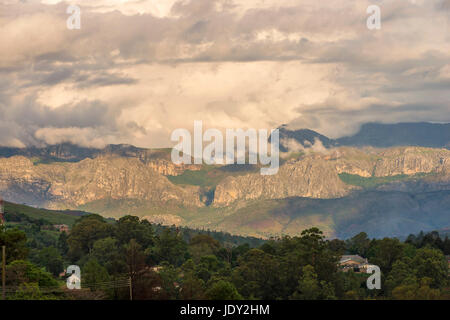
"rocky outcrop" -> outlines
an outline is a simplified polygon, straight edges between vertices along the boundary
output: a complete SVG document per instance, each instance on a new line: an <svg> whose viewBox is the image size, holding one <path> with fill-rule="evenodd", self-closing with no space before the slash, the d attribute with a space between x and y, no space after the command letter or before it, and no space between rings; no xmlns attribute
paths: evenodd
<svg viewBox="0 0 450 320"><path fill-rule="evenodd" d="M148 167L162 175L167 176L177 176L183 174L186 170L195 171L201 170L201 166L199 165L183 165L185 164L176 165L172 162L168 160L160 159L156 159L158 160L152 160L147 163Z"/></svg>
<svg viewBox="0 0 450 320"><path fill-rule="evenodd" d="M400 175L414 175L422 173L426 174L435 173L437 176L427 176L425 180L427 184L422 184L421 192L426 190L426 185L433 190L445 190L450 183L450 150L415 147L403 147L387 149L377 149L371 148L359 149L347 147L334 149L322 154L307 154L295 161L290 161L281 167L278 174L271 176L262 176L255 174L237 177L230 177L221 182L216 188L213 205L218 207L227 206L236 201L243 200L266 199L280 199L294 196L325 199L342 197L348 194L354 188L340 181L339 174L346 173L367 178L374 177L390 177ZM402 190L408 189L408 185L413 186L411 183L407 184L403 183Z"/></svg>
<svg viewBox="0 0 450 320"><path fill-rule="evenodd" d="M204 205L199 201L198 187L192 186L182 188L173 184L166 178L136 158L125 158L109 156L100 156L93 159L88 158L76 163L58 163L34 165L31 161L23 157L0 158L0 192L7 198L20 203L30 201L29 193L36 199L29 204L40 205L44 204L48 207L58 207L73 208L94 201L104 199L134 199L147 200L156 205L163 205L170 202L177 205L191 207L198 207Z"/></svg>
<svg viewBox="0 0 450 320"><path fill-rule="evenodd" d="M448 172L450 168L450 150L444 149L434 149L414 147L401 148L389 149L380 153L379 158L374 169L374 176L378 177L391 176L403 174L407 175L411 175L419 173L439 173Z"/></svg>
<svg viewBox="0 0 450 320"><path fill-rule="evenodd" d="M330 158L335 160L336 168L339 173L344 173L355 174L364 177L386 177L400 175L414 175L420 173L433 173L444 174L450 171L450 150L444 149L436 149L416 147L398 147L400 148L380 149L376 149L370 148L366 149L342 148L337 149L332 152Z"/></svg>
<svg viewBox="0 0 450 320"><path fill-rule="evenodd" d="M200 165L174 165L170 160L167 150L141 152L142 157L132 156L135 151L132 147L122 147L112 152L75 162L33 163L28 157L16 156L0 159L0 193L5 199L16 202L51 208L75 208L101 200L135 199L145 203L146 208L167 208L172 206L198 209L211 201L213 207L225 207L235 203L261 199L282 199L290 197L299 197L323 199L337 198L349 195L351 191L360 188L343 183L339 175L346 173L366 178L379 177L389 177L401 175L413 176L415 180L402 181L380 186L386 190L391 190L423 192L450 189L450 150L415 147L402 147L386 149L341 147L328 150L322 153L305 153L298 158L287 161L282 165L276 175L262 176L258 171L241 175L226 171L229 175L216 184L214 194L208 201L203 200L205 190L193 185L175 185L164 176L177 176L188 170L202 170ZM126 152L128 156L117 156L118 151ZM106 212L112 208L106 208L100 212Z"/></svg>
<svg viewBox="0 0 450 320"><path fill-rule="evenodd" d="M313 156L309 156L297 161L292 161L281 166L277 174L269 176L263 176L258 173L235 177L228 177L216 187L213 206L226 206L238 200L269 199L278 199L295 196L317 198L334 198L341 197L349 193L352 188L341 181L333 163L324 159L320 154Z"/></svg>

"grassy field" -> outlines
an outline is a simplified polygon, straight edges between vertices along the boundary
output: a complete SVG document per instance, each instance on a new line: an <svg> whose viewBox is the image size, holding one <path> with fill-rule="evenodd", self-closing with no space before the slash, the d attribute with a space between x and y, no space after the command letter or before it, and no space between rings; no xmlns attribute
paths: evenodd
<svg viewBox="0 0 450 320"><path fill-rule="evenodd" d="M172 183L180 185L193 185L203 187L214 187L222 180L228 176L235 176L242 175L255 172L258 170L258 166L246 165L227 165L225 166L203 165L201 170L195 171L187 170L182 174L178 176L166 176Z"/></svg>
<svg viewBox="0 0 450 320"><path fill-rule="evenodd" d="M370 188L374 188L381 185L394 182L405 181L421 178L432 174L421 173L413 175L403 175L405 174L383 177L362 177L362 176L345 173L342 173L338 175L342 181L347 184L352 185L358 186L369 189Z"/></svg>
<svg viewBox="0 0 450 320"><path fill-rule="evenodd" d="M66 211L57 211L35 208L24 205L16 204L5 202L5 213L20 213L34 219L43 219L53 224L66 224L72 226L82 213L80 212Z"/></svg>

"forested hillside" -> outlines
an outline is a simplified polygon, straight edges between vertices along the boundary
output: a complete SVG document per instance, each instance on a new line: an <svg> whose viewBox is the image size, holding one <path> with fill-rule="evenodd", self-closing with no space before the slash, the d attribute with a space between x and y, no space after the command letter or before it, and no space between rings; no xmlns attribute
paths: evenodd
<svg viewBox="0 0 450 320"><path fill-rule="evenodd" d="M403 242L395 238L371 239L363 232L347 240L326 239L318 228L305 229L298 237L282 237L265 241L254 238L235 237L227 234L156 225L132 216L125 216L116 221L112 219L107 220L97 214L85 214L76 218L69 233L56 231L50 222L39 216L39 211L21 215L19 207L9 205L6 215L7 223L0 233L0 244L7 246L7 299L130 299L130 284L134 299L450 299L448 272L448 265L445 255L450 255L450 241L448 237L441 238L438 233L411 235ZM382 269L382 290L368 290L366 285L367 274L350 271L344 272L339 266L339 260L343 254L359 255ZM68 290L65 285L64 269L73 264L81 266L81 290Z"/></svg>

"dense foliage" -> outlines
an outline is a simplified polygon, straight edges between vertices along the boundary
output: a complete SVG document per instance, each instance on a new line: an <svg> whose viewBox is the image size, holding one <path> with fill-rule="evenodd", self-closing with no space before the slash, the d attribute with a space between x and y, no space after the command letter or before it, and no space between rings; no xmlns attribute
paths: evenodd
<svg viewBox="0 0 450 320"><path fill-rule="evenodd" d="M327 240L318 228L305 229L298 237L284 237L264 241L251 238L235 237L227 234L204 231L196 231L182 228L157 226L133 216L125 216L116 221L107 220L96 214L80 216L68 235L54 230L44 221L32 221L17 214L12 217L7 229L0 233L0 243L8 247L7 268L8 299L129 299L131 294L134 299L409 299L450 299L449 291L448 264L445 255L450 255L450 240L441 238L437 232L409 236L404 243L395 238L369 239L365 233L361 233L348 240ZM368 258L370 263L378 265L382 272L382 290L369 290L366 286L367 273L343 272L339 267L339 260L342 254L355 254ZM65 290L65 279L61 274L66 266L78 264L81 268L83 290Z"/></svg>

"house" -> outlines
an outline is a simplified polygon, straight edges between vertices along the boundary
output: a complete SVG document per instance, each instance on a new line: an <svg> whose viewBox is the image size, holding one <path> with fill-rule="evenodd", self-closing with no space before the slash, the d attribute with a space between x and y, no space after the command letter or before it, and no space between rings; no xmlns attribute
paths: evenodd
<svg viewBox="0 0 450 320"><path fill-rule="evenodd" d="M157 273L159 273L162 268L162 266L155 266L151 268L151 270Z"/></svg>
<svg viewBox="0 0 450 320"><path fill-rule="evenodd" d="M364 263L362 264L357 268L359 268L359 272L366 273L369 268L372 268L373 271L375 267L376 269L378 266L368 263Z"/></svg>
<svg viewBox="0 0 450 320"><path fill-rule="evenodd" d="M340 260L339 263L339 267L345 272L352 270L356 272L365 272L365 271L370 264L369 264L367 259L362 257L358 255L343 255Z"/></svg>
<svg viewBox="0 0 450 320"><path fill-rule="evenodd" d="M54 225L52 226L60 232L64 232L69 233L69 226L65 224L61 224L57 225Z"/></svg>

